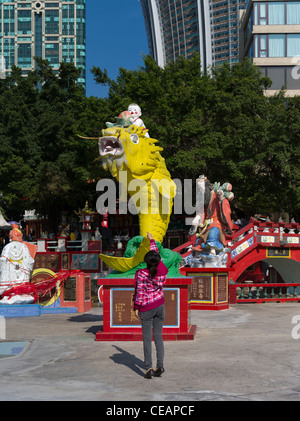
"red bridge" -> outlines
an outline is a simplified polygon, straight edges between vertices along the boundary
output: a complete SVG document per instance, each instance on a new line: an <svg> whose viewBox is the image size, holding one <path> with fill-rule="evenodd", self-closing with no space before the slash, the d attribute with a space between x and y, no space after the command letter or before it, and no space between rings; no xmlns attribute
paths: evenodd
<svg viewBox="0 0 300 421"><path fill-rule="evenodd" d="M249 224L227 237L228 241L227 263L226 267L229 279L230 302L253 301L285 301L290 300L299 301L298 292L300 285L300 225L296 223L284 223L262 222L252 219ZM173 250L179 252L184 259L191 254L191 247L194 243L195 236L186 243ZM192 272L201 272L202 268L192 269ZM240 297L236 295L236 288L240 288ZM245 282L252 285L247 285L247 294L245 294ZM257 291L254 295L253 290ZM185 271L186 267L181 269Z"/></svg>

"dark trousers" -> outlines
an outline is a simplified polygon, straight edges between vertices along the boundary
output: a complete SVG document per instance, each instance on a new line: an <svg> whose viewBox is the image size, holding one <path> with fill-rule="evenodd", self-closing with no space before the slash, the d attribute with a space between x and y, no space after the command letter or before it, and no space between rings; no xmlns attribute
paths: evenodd
<svg viewBox="0 0 300 421"><path fill-rule="evenodd" d="M165 316L165 306L164 304L156 308L145 312L140 312L140 315L142 327L143 339L144 359L146 370L152 367L152 328L153 330L153 338L155 343L157 360L157 367L163 367L164 353L164 345L162 337L162 332Z"/></svg>

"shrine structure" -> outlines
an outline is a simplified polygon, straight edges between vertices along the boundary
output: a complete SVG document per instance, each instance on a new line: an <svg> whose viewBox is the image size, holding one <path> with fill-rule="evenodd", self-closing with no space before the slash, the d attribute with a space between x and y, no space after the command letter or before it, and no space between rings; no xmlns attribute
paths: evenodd
<svg viewBox="0 0 300 421"><path fill-rule="evenodd" d="M62 246L58 238L56 255L59 264L53 268L46 264L47 259L46 240L42 239L35 244L22 241L22 233L16 224L13 224L10 233L11 241L3 249L0 259L0 315L6 317L20 317L39 316L43 314L74 313L81 313L90 310L92 306L91 291L91 274L80 271L80 264L74 269L69 266L69 253L62 253L67 250ZM52 254L49 262L53 263Z"/></svg>
<svg viewBox="0 0 300 421"><path fill-rule="evenodd" d="M116 277L113 274L103 279L99 279L99 283L103 288L103 326L96 334L96 341L137 341L142 340L142 333L140 321L135 315L133 309L134 277ZM182 276L174 277L170 276L167 280L164 290L166 316L163 331L163 340L193 340L197 329L196 325L192 325L190 321L190 307L188 301L188 289L192 281L190 278Z"/></svg>
<svg viewBox="0 0 300 421"><path fill-rule="evenodd" d="M249 302L271 302L300 301L300 284L299 280L300 256L300 225L296 223L287 224L282 222L259 221L252 218L246 226L237 230L231 235L227 236L228 243L225 262L221 267L192 267L189 263L193 257L192 247L195 241L195 237L191 238L188 242L173 250L181 254L183 262L180 272L185 275L194 278L189 293L189 300L192 309L211 310L221 310L229 308L229 304Z"/></svg>

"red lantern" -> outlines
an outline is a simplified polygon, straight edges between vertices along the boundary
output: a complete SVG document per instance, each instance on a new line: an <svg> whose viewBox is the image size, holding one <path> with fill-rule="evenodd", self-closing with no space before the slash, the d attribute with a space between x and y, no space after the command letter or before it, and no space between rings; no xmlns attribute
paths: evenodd
<svg viewBox="0 0 300 421"><path fill-rule="evenodd" d="M106 212L103 216L103 220L101 224L103 226L101 227L108 228L108 211L106 211Z"/></svg>

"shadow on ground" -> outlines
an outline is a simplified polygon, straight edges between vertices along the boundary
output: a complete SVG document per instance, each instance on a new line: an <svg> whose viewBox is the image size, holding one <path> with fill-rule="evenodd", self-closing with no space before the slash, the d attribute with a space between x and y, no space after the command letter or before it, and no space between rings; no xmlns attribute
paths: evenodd
<svg viewBox="0 0 300 421"><path fill-rule="evenodd" d="M128 367L136 373L141 376L144 376L144 362L140 359L138 358L134 355L115 345L112 346L119 352L109 357L115 362L113 363L124 365Z"/></svg>
<svg viewBox="0 0 300 421"><path fill-rule="evenodd" d="M102 328L103 316L104 315L86 314L82 314L74 316L73 316L68 319L68 321L78 323L87 323L98 322L99 324L92 326L89 327L86 331L86 333L91 333L95 335Z"/></svg>

